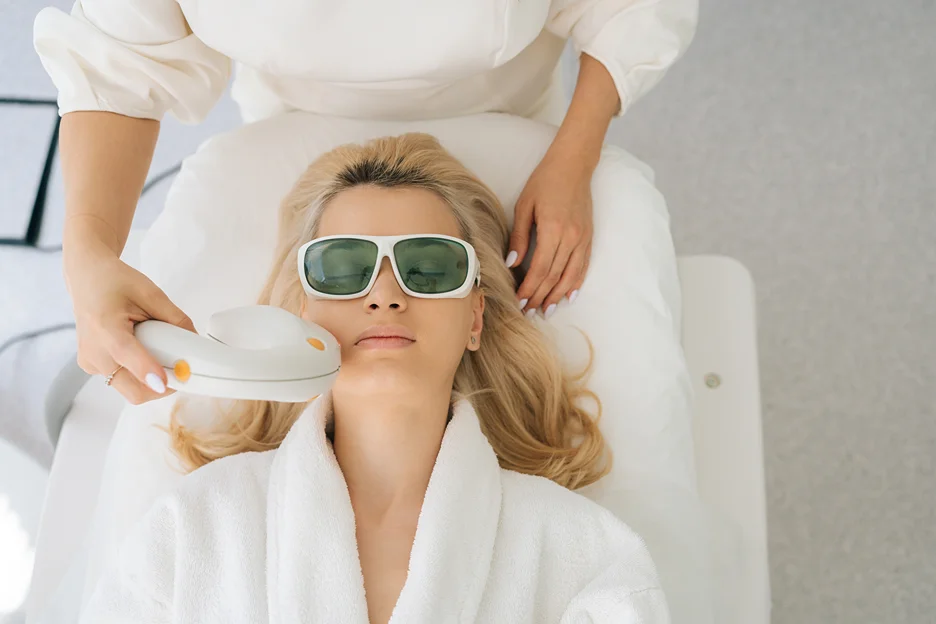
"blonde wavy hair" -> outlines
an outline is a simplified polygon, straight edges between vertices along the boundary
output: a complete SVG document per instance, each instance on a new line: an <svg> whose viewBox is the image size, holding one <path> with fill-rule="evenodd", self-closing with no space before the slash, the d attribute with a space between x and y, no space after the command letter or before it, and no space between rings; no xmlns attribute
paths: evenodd
<svg viewBox="0 0 936 624"><path fill-rule="evenodd" d="M589 361L579 374L565 372L555 347L539 329L523 316L515 300L516 283L514 274L503 262L509 240L509 223L496 194L446 150L435 137L422 133L410 133L399 136L378 138L367 143L342 145L316 159L302 174L279 206L279 235L273 265L256 303L277 306L299 315L305 293L298 278L295 259L300 244L315 238L324 206L339 193L354 186L368 184L383 187L414 187L432 190L450 206L464 238L475 247L482 269L481 288L486 299L483 314L484 345L477 351L466 350L455 375L452 400L469 399L479 416L481 428L492 446L502 468L545 477L572 490L594 483L611 470L611 453L597 424L601 416L601 400L584 385L593 361L593 348L588 336ZM208 428L183 427L178 418L185 397L180 395L172 410L169 427L159 427L170 435L171 446L188 472L217 459L238 453L269 450L279 446L307 404L249 400L229 401L226 409L212 398L218 416ZM595 417L575 404L583 396L595 400Z"/></svg>

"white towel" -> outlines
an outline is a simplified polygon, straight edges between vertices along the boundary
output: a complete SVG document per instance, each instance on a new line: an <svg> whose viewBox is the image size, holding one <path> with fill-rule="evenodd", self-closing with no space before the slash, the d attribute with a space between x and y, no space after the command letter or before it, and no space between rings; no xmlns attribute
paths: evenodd
<svg viewBox="0 0 936 624"><path fill-rule="evenodd" d="M325 393L307 407L278 450L237 455L217 460L185 477L178 489L160 498L128 536L114 565L105 572L82 616L82 622L206 622L336 623L369 624L350 495L324 428L331 411L331 393ZM470 402L457 401L443 438L418 521L405 582L389 624L476 622L545 623L662 623L670 621L653 562L642 540L604 507L549 480L501 469Z"/></svg>

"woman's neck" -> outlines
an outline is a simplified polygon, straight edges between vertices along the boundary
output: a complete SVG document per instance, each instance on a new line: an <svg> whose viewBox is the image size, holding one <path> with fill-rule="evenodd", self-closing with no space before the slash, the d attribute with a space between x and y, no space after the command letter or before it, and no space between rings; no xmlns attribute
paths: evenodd
<svg viewBox="0 0 936 624"><path fill-rule="evenodd" d="M387 521L393 522L402 515L409 518L420 511L441 444L451 407L451 391L428 397L424 392L412 393L407 397L393 396L362 396L358 393L339 393L332 395L334 421L333 446L336 458L346 480L355 514L359 520L378 526Z"/></svg>

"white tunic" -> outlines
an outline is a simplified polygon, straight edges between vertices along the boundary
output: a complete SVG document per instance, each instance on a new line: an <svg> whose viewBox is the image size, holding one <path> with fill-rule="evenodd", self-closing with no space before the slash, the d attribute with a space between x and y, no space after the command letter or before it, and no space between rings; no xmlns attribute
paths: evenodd
<svg viewBox="0 0 936 624"><path fill-rule="evenodd" d="M543 110L552 92L559 92L558 61L567 39L571 38L576 52L587 52L609 69L622 101L619 115L656 84L689 44L695 32L698 0L247 0L76 0L70 15L52 6L39 11L34 23L34 46L58 91L59 115L78 110L106 110L134 117L161 119L167 111L185 124L199 124L221 97L235 68L232 95L247 122L290 110L359 118L413 120L492 112L556 118Z"/></svg>
<svg viewBox="0 0 936 624"><path fill-rule="evenodd" d="M355 518L346 482L324 429L332 406L330 392L310 403L277 450L226 456L184 477L176 490L160 498L127 536L115 565L106 570L80 618L83 623L114 622L238 622L368 624L368 616L363 576L356 541ZM549 480L502 469L469 401L457 402L441 444L418 519L406 579L389 624L507 623L514 624L656 624L669 622L668 611L654 565L642 539L604 507Z"/></svg>

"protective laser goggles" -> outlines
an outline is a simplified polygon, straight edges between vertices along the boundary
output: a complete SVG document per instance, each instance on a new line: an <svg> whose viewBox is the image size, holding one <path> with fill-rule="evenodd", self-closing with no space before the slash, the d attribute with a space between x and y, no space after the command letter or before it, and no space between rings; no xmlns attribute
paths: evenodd
<svg viewBox="0 0 936 624"><path fill-rule="evenodd" d="M302 245L298 251L298 270L305 292L318 298L335 299L350 299L364 296L370 291L377 278L383 258L388 256L398 283L403 291L412 297L427 298L461 298L467 296L474 284L480 285L480 266L473 246L461 239L439 234L417 234L396 236L337 235L316 238Z"/></svg>

